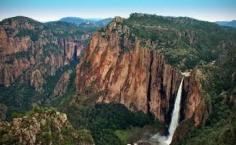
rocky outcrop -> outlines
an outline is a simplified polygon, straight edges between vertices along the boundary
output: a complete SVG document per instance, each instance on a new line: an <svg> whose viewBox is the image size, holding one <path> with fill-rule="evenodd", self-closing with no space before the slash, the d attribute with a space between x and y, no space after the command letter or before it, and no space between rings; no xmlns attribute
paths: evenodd
<svg viewBox="0 0 236 145"><path fill-rule="evenodd" d="M81 41L77 41L71 38L67 38L69 39L60 39L58 43L59 43L60 47L62 47L64 50L64 64L69 64L71 61L76 60L78 59L76 58L80 55L81 51L85 48L85 46ZM87 39L83 40L85 36L83 34L81 37L82 42L83 41L84 41L90 38L89 36Z"/></svg>
<svg viewBox="0 0 236 145"><path fill-rule="evenodd" d="M64 66L65 62L64 64L63 55L61 54L55 54L51 52L48 52L50 53L46 56L45 57L44 64L45 65L41 67L41 71L45 73L47 73L52 76L56 73L57 70L63 66ZM44 66L48 66L49 66L49 68L47 67Z"/></svg>
<svg viewBox="0 0 236 145"><path fill-rule="evenodd" d="M12 58L14 59L9 58L9 60L6 56L6 60L1 63L0 64L0 68L1 72L0 73L0 84L5 86L7 87L11 85L14 80L16 80L23 72L23 71L27 70L30 66L31 65L35 64L26 58Z"/></svg>
<svg viewBox="0 0 236 145"><path fill-rule="evenodd" d="M33 71L31 75L30 82L31 86L33 86L37 92L38 90L39 92L43 90L43 87L42 89L44 82L45 84L45 80L44 80L42 75L40 71L38 69L34 71Z"/></svg>
<svg viewBox="0 0 236 145"><path fill-rule="evenodd" d="M29 36L18 38L20 37L16 37L16 38L10 36L10 38L4 28L0 26L0 53L5 55L10 54L16 53L18 52L27 51L29 47L30 49L31 44L31 40Z"/></svg>
<svg viewBox="0 0 236 145"><path fill-rule="evenodd" d="M65 72L61 77L57 83L55 87L53 92L53 96L61 96L66 93L66 92L68 85L70 77L70 72Z"/></svg>
<svg viewBox="0 0 236 145"><path fill-rule="evenodd" d="M60 144L62 145L67 143L72 144L83 144L90 145L94 144L91 136L89 132L82 134L87 136L87 140L83 139L77 131L73 128L68 120L67 115L56 111L51 109L38 109L25 116L21 118L14 118L12 122L0 122L0 144L11 144L34 145L40 145L49 144L53 145Z"/></svg>
<svg viewBox="0 0 236 145"><path fill-rule="evenodd" d="M136 111L142 111L147 113L151 113L162 122L169 123L174 105L174 102L181 79L183 77L179 71L166 63L164 57L154 49L156 45L149 41L144 41L136 37L132 34L127 26L122 24L124 20L121 18L115 18L112 23L108 26L106 30L94 34L91 40L89 47L77 68L77 92L80 93L88 87L93 88L91 91L98 90L103 92L97 101L107 103L114 102L123 104L130 109ZM193 72L190 77L184 79L184 89L185 95L183 107L183 119L193 118L197 126L202 122L202 115L205 111L204 104L204 99L200 91L199 83L196 79L197 74Z"/></svg>

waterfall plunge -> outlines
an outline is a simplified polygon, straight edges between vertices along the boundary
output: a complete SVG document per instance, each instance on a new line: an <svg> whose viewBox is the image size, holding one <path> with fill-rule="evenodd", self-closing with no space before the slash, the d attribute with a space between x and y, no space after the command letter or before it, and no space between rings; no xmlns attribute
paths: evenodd
<svg viewBox="0 0 236 145"><path fill-rule="evenodd" d="M181 101L182 89L183 79L185 78L182 78L177 94L176 101L175 99L174 109L172 113L172 117L171 122L169 128L169 135L166 141L167 144L169 145L171 142L175 131L178 125L179 118L180 112L180 105Z"/></svg>
<svg viewBox="0 0 236 145"><path fill-rule="evenodd" d="M180 112L180 107L182 91L182 87L184 76L181 81L180 86L179 86L176 98L174 106L174 111L173 109L171 121L169 128L169 135L167 136L161 136L158 134L154 135L151 139L151 140L155 140L157 139L160 144L161 145L169 145L171 142L175 131L178 125L179 118Z"/></svg>

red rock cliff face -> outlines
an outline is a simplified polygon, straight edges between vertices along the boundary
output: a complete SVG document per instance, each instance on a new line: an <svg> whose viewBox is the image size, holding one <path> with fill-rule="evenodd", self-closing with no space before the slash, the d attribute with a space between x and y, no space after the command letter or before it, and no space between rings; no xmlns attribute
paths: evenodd
<svg viewBox="0 0 236 145"><path fill-rule="evenodd" d="M198 126L205 122L209 114L209 108L206 103L206 101L203 96L201 90L203 90L201 85L200 81L204 79L203 76L203 74L198 70L194 70L190 75L190 77L185 78L184 81L183 91L182 98L182 105L183 103L181 110L182 118L192 118L195 124L195 126Z"/></svg>
<svg viewBox="0 0 236 145"><path fill-rule="evenodd" d="M5 55L8 54L16 53L19 52L23 51L27 51L27 50L30 46L31 44L30 37L26 37L18 38L9 37L3 27L0 27L0 52Z"/></svg>
<svg viewBox="0 0 236 145"><path fill-rule="evenodd" d="M162 122L169 122L172 110L173 110L174 102L181 79L183 77L180 72L169 65L165 63L164 57L153 49L149 49L141 45L141 41L137 38L131 39L132 35L127 27L119 24L122 23L122 19L116 18L107 28L104 32L99 32L94 34L90 43L89 47L77 68L77 80L76 84L78 93L82 92L87 87L92 87L94 91L100 91L104 92L97 101L107 103L114 102L123 104L130 109L136 111L142 111L147 113L151 113ZM182 105L183 119L188 119L193 117L196 124L194 125L199 125L202 121L202 115L204 111L204 107L199 104L204 104L198 82L194 80L196 74L192 74L189 78L185 78L184 83L184 87L185 97L183 103L187 103Z"/></svg>
<svg viewBox="0 0 236 145"><path fill-rule="evenodd" d="M54 75L57 69L71 62L73 58L79 56L80 54L81 49L83 49L83 46L78 46L80 45L72 40L64 40L65 44L65 45L60 44L60 40L53 44L58 47L58 48L57 52L47 52L47 55L43 54L43 50L45 46L52 42L47 42L47 40L40 40L36 42L32 42L30 39L30 46L26 45L29 48L25 49L21 49L17 50L17 52L12 51L11 54L9 50L14 50L15 47L10 45L8 46L1 45L5 41L1 41L0 44L4 49L0 54L1 58L0 67L1 72L0 73L0 84L4 86L10 86L19 76L23 74L24 71L28 71L29 70L33 72L34 69L39 69L40 73L47 75L47 74ZM30 48L30 47L33 48L30 50L26 50ZM77 52L76 56L73 55ZM47 65L49 67L43 67ZM15 41L17 40L13 40L11 41ZM19 55L20 57L16 56Z"/></svg>
<svg viewBox="0 0 236 145"><path fill-rule="evenodd" d="M153 60L151 69L150 70L150 74L151 78L149 82L150 84L150 89L149 87L150 95L150 110L154 115L158 117L159 120L163 122L170 116L172 111L175 98L179 87L180 81L183 76L181 76L180 72L173 68L169 65L165 64L164 58L160 55L156 56L153 56Z"/></svg>
<svg viewBox="0 0 236 145"><path fill-rule="evenodd" d="M82 39L86 39L83 35L79 38L67 37L69 38L59 38L55 36L49 31L45 27L44 25L38 22L31 22L27 18L15 20L13 19L9 20L5 20L0 26L0 85L7 87L14 83L20 76L24 75L24 79L30 83L36 90L42 90L42 86L44 82L45 77L49 75L54 75L57 70L61 67L69 63L80 55L81 50L85 48L82 42L81 43ZM37 40L33 40L33 36L25 35L18 35L23 31L34 33L39 36ZM38 32L38 29L43 30ZM54 48L54 50L51 49ZM27 75L24 74L27 73Z"/></svg>

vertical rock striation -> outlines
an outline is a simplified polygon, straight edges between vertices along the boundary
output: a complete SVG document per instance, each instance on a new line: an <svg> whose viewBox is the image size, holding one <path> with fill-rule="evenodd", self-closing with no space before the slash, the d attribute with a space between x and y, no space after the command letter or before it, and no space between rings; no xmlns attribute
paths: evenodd
<svg viewBox="0 0 236 145"><path fill-rule="evenodd" d="M23 75L25 81L29 82L37 91L41 91L42 87L43 81L38 82L33 78L36 78L40 80L44 80L48 75L54 75L57 70L63 66L69 64L73 61L77 59L80 54L81 50L85 48L84 42L90 38L90 34L80 34L78 37L74 32L79 28L69 29L73 26L61 26L61 29L59 24L55 26L60 28L55 29L51 29L47 24L40 23L29 18L23 17L15 17L4 20L0 22L0 86L8 87L12 84ZM69 36L63 33L73 33Z"/></svg>
<svg viewBox="0 0 236 145"><path fill-rule="evenodd" d="M200 123L205 123L206 120L208 116L209 111L207 111L208 109L208 107L205 101L206 101L202 95L201 89L202 90L201 82L204 78L203 79L203 75L200 70L195 70L191 72L190 77L186 77L184 81L183 92L184 90L183 96L182 107L181 112L183 116L182 115L183 120L185 118L189 118L193 117L193 120L195 124L195 126L198 126L202 124Z"/></svg>
<svg viewBox="0 0 236 145"><path fill-rule="evenodd" d="M78 94L88 87L93 88L91 91L95 90L104 92L97 101L107 103L114 102L123 104L130 109L136 111L142 111L147 113L151 113L162 122L169 123L171 116L178 87L180 83L182 76L180 72L171 66L165 63L164 57L153 48L153 43L146 41L147 46L143 46L143 41L133 35L130 30L126 25L122 25L123 19L118 17L117 17L108 25L106 30L94 34L92 38L89 46L85 54L77 68L77 80L76 84ZM200 90L199 81L195 80L198 74L193 72L190 77L184 80L184 86L185 98L182 110L183 114L183 119L193 118L197 126L202 122L202 114L204 114L204 100Z"/></svg>

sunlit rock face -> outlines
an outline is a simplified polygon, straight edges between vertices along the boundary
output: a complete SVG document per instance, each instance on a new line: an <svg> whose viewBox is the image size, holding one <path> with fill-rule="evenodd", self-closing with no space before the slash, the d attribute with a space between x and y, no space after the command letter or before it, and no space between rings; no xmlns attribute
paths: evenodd
<svg viewBox="0 0 236 145"><path fill-rule="evenodd" d="M34 70L36 71L33 71L31 75L30 82L31 86L32 86L37 90L35 91L40 91L38 92L42 91L43 87L42 89L44 82L45 84L45 80L44 80L42 75L40 71L38 70Z"/></svg>
<svg viewBox="0 0 236 145"><path fill-rule="evenodd" d="M82 92L86 87L94 88L90 91L98 92L99 91L103 92L100 96L97 101L107 103L114 102L123 104L130 109L136 111L142 111L147 113L151 113L162 122L169 123L174 104L174 102L182 76L181 72L166 63L164 58L162 55L152 48L153 43L146 41L145 44L149 46L142 46L142 40L132 34L127 26L122 24L124 19L117 17L109 24L105 30L94 34L84 56L81 60L81 62L77 67L77 80L76 84L78 93ZM204 99L200 91L200 85L197 79L197 73L193 71L183 80L183 89L184 95L182 103L186 103L181 105L182 119L190 118L194 117L195 125L199 125L203 119L201 115L205 112L204 103Z"/></svg>

